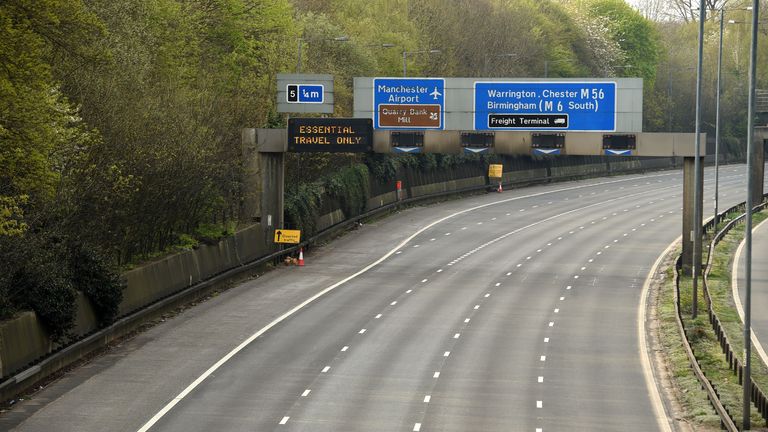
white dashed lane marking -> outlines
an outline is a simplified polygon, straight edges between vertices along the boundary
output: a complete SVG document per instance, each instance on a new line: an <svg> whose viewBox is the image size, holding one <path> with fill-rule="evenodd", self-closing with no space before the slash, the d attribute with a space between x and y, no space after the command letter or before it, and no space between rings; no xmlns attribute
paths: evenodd
<svg viewBox="0 0 768 432"><path fill-rule="evenodd" d="M310 393L311 391L310 389L306 389L302 394L301 396L303 397L307 397Z"/></svg>
<svg viewBox="0 0 768 432"><path fill-rule="evenodd" d="M285 425L288 421L290 417L286 416L284 417L283 417L279 423L281 425Z"/></svg>

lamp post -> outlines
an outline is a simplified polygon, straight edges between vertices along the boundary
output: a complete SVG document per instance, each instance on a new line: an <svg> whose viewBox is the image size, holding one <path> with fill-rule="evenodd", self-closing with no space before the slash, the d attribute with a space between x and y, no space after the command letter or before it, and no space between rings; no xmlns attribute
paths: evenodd
<svg viewBox="0 0 768 432"><path fill-rule="evenodd" d="M746 252L745 275L746 285L744 330L745 362L743 377L743 415L742 430L750 430L751 386L751 272L752 250L752 216L754 179L752 173L754 161L753 152L754 142L755 110L756 69L757 59L757 43L759 19L759 0L753 0L752 11L752 31L750 55L749 89L748 104L747 159L747 172L748 182L747 187L745 233L745 246Z"/></svg>
<svg viewBox="0 0 768 432"><path fill-rule="evenodd" d="M701 165L700 155L701 141L701 104L703 61L703 48L704 22L706 17L705 0L700 0L697 69L696 92L695 142L694 159L694 212L693 232L694 236L693 240L692 291L692 318L695 319L698 314L698 282L700 270L701 250L701 209L699 204L701 200L700 191L699 187L702 182L700 169Z"/></svg>
<svg viewBox="0 0 768 432"><path fill-rule="evenodd" d="M439 52L442 52L438 49L429 49L427 50L422 50L407 52L409 51L403 51L403 77L407 77L407 56L409 55L426 53L431 54L441 53Z"/></svg>
<svg viewBox="0 0 768 432"><path fill-rule="evenodd" d="M302 73L302 48L304 41L308 44L311 42L302 37L297 39L298 50L297 61L297 73ZM327 41L346 42L350 40L348 36L339 36L332 38L321 39L319 40Z"/></svg>
<svg viewBox="0 0 768 432"><path fill-rule="evenodd" d="M716 120L715 143L715 175L714 208L714 223L715 231L717 230L718 222L719 186L719 151L721 135L720 134L720 113L721 91L722 87L721 83L722 73L723 41L724 25L724 14L725 10L721 7L720 12L719 43L718 55L717 78L716 83L717 87L716 92Z"/></svg>

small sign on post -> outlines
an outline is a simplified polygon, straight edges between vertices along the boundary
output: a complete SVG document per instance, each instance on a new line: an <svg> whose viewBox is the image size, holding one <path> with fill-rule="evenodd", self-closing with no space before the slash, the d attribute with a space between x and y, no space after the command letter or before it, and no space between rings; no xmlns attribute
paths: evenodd
<svg viewBox="0 0 768 432"><path fill-rule="evenodd" d="M277 113L310 113L333 114L334 110L334 95L333 76L328 74L277 74Z"/></svg>
<svg viewBox="0 0 768 432"><path fill-rule="evenodd" d="M501 164L490 164L489 166L488 177L490 178L497 179L501 179L502 177L503 165Z"/></svg>
<svg viewBox="0 0 768 432"><path fill-rule="evenodd" d="M295 230L280 229L276 230L275 229L274 240L275 243L293 244L297 244L300 242L301 232L300 230Z"/></svg>

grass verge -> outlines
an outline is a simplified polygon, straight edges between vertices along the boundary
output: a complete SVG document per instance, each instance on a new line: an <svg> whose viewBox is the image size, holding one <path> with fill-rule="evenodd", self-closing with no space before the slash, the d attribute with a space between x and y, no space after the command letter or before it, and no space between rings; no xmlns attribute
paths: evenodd
<svg viewBox="0 0 768 432"><path fill-rule="evenodd" d="M721 401L731 415L738 428L742 426L743 389L738 380L738 376L730 369L708 317L708 309L701 282L698 288L699 310L697 319L692 319L692 282L690 276L683 276L680 281L681 311L688 339L703 371L719 395ZM674 272L670 267L659 301L660 334L678 398L684 412L683 417L696 430L719 429L719 419L707 401L706 393L702 390L688 362L677 327L674 306ZM731 290L731 278L733 257L744 236L744 223L733 228L715 248L712 270L708 279L708 286L712 301L712 307L719 319L737 357L743 359L743 326L737 312ZM752 379L764 391L768 391L768 370L753 350L752 361ZM751 416L752 430L768 430L759 426L767 424L752 405ZM754 226L768 218L768 213L761 212L753 215Z"/></svg>

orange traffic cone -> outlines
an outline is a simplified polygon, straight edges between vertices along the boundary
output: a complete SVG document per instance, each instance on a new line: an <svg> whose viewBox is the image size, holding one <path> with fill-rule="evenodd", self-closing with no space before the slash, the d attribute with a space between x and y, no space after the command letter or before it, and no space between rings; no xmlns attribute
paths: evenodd
<svg viewBox="0 0 768 432"><path fill-rule="evenodd" d="M299 256L298 261L298 266L303 266L305 265L304 261L303 252L303 248L300 248Z"/></svg>
<svg viewBox="0 0 768 432"><path fill-rule="evenodd" d="M502 184L500 181L498 187L497 192L501 193L502 192L503 192Z"/></svg>

